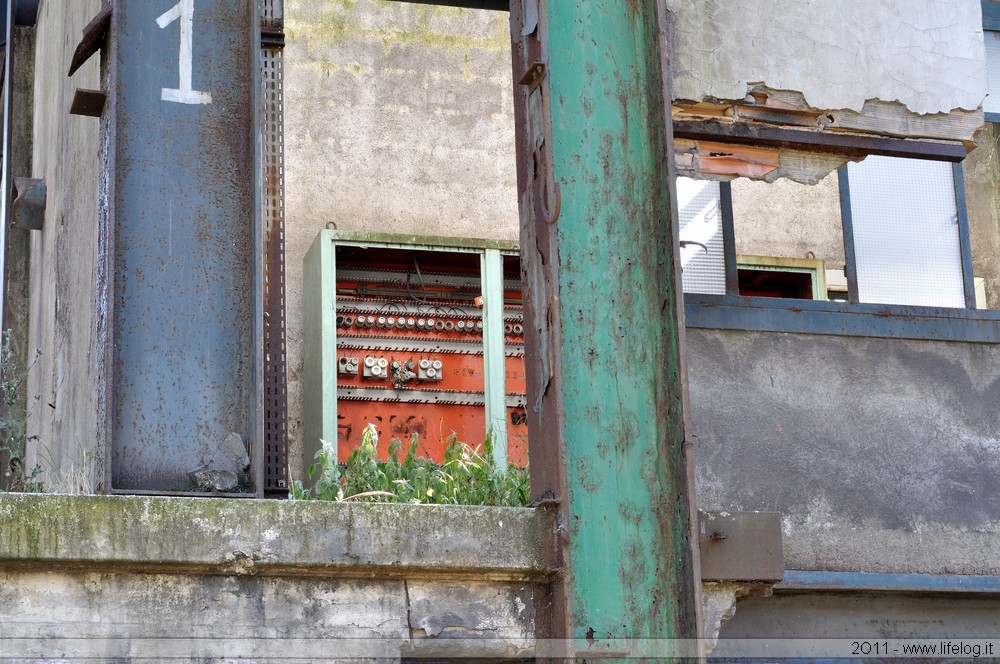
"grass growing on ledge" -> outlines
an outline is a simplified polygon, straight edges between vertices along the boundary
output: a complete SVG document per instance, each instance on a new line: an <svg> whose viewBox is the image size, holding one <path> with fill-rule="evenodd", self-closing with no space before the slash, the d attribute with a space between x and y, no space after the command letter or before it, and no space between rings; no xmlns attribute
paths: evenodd
<svg viewBox="0 0 1000 664"><path fill-rule="evenodd" d="M41 491L43 486L37 481L42 469L37 464L29 471L26 466L27 423L30 411L30 404L27 409L19 404L20 393L26 388L29 373L40 355L40 351L36 351L35 357L23 371L17 367L15 353L11 345L12 330L8 329L3 331L0 347L0 426L0 462L3 466L0 481L0 490L4 489L17 492L34 492ZM39 400L36 394L34 401Z"/></svg>
<svg viewBox="0 0 1000 664"><path fill-rule="evenodd" d="M416 456L417 442L415 435L406 447L399 439L390 442L387 461L380 461L377 456L378 434L374 425L368 424L363 434L362 444L351 453L343 470L336 462L336 449L325 440L316 455L316 462L309 467L310 479L316 479L313 489L305 489L300 481L292 482L291 497L297 500L319 500L500 506L524 506L531 500L528 469L509 466L506 470L494 467L490 438L485 441L483 454L452 437L446 446L443 463Z"/></svg>

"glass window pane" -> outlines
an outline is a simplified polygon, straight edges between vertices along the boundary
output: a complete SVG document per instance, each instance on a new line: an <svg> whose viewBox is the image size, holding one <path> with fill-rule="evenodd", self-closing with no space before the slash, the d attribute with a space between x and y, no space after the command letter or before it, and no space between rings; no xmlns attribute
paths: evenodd
<svg viewBox="0 0 1000 664"><path fill-rule="evenodd" d="M681 241L696 243L681 247L682 276L684 292L712 294L726 294L724 251L719 183L714 181L702 181L679 177L676 182L678 201Z"/></svg>
<svg viewBox="0 0 1000 664"><path fill-rule="evenodd" d="M1000 113L1000 32L994 31L984 31L984 40L987 68L987 88L988 94L983 103L983 110L987 113Z"/></svg>
<svg viewBox="0 0 1000 664"><path fill-rule="evenodd" d="M961 256L953 172L950 163L871 156L860 163L850 163L848 169L859 296L860 302L953 307L965 307Z"/></svg>

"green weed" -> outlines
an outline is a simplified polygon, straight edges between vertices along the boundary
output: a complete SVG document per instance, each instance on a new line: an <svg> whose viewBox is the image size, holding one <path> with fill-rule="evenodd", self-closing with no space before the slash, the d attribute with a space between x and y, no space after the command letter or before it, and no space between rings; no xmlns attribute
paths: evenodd
<svg viewBox="0 0 1000 664"><path fill-rule="evenodd" d="M17 366L10 341L11 330L5 330L0 345L0 412L0 460L6 461L3 471L4 478L0 485L5 485L9 491L42 491L38 478L42 471L38 464L29 471L26 467L27 422L31 407L24 409L19 404L20 393L25 387L29 372L40 354L38 351L26 369L20 370Z"/></svg>
<svg viewBox="0 0 1000 664"><path fill-rule="evenodd" d="M491 437L487 437L482 452L461 442L454 435L448 440L442 464L417 455L418 438L415 434L407 445L396 439L389 444L387 460L379 460L377 452L378 434L374 425L368 423L362 436L362 444L352 452L343 468L336 463L336 449L325 440L309 470L310 479L316 479L313 489L305 489L301 482L293 482L291 493L292 499L308 499L400 503L523 506L530 501L530 488L527 468L509 467L505 469L497 468L493 462Z"/></svg>

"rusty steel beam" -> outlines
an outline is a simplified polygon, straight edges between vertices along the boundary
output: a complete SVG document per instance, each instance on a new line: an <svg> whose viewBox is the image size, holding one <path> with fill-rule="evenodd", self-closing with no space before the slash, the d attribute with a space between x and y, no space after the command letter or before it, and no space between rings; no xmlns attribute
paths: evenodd
<svg viewBox="0 0 1000 664"><path fill-rule="evenodd" d="M725 123L712 120L678 120L673 123L674 137L691 140L705 140L724 143L793 149L810 152L832 153L855 157L870 155L955 162L963 161L967 154L965 146L959 143L946 143L907 139L885 138L833 132L822 132L771 127L757 124L739 123Z"/></svg>
<svg viewBox="0 0 1000 664"><path fill-rule="evenodd" d="M697 568L684 419L685 392L675 214L671 201L669 93L664 48L667 14L661 3L608 0L577 2L522 0L511 3L528 395L533 499L552 516L554 544L548 560L552 583L536 594L536 637L573 645L537 654L540 659L586 657L584 649L617 639L684 639L698 636Z"/></svg>
<svg viewBox="0 0 1000 664"><path fill-rule="evenodd" d="M102 299L99 332L109 344L103 370L108 391L102 405L110 452L110 489L132 491L207 491L190 473L203 468L231 473L233 493L262 493L263 251L261 197L258 52L260 29L256 3L234 0L200 3L182 0L159 3L116 3L108 33L103 89L111 94L102 121L102 163L109 181L102 182L99 278ZM250 469L230 441L235 433L252 460Z"/></svg>

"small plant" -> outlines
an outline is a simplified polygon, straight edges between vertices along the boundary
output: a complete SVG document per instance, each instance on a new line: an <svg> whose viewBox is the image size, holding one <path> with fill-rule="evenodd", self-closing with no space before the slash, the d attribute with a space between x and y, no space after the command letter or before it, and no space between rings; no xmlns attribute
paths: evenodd
<svg viewBox="0 0 1000 664"><path fill-rule="evenodd" d="M0 459L6 460L6 465L3 470L5 483L10 491L40 491L41 487L37 479L41 472L41 467L36 465L28 472L26 465L27 420L31 408L20 409L18 400L27 380L29 372L40 354L38 351L29 366L22 371L17 368L10 340L12 330L5 330L0 345L0 397L3 401L0 416Z"/></svg>
<svg viewBox="0 0 1000 664"><path fill-rule="evenodd" d="M449 438L441 464L417 455L418 438L415 433L406 448L400 440L393 440L388 449L388 459L380 461L377 454L378 434L374 424L368 424L363 432L361 445L351 453L343 469L335 462L336 450L330 443L323 441L315 462L309 469L310 479L316 478L314 487L307 491L299 481L293 482L291 494L293 499L313 499L343 501L510 506L524 506L530 501L528 469L511 466L505 469L496 468L493 461L491 438L487 437L482 452L458 441L454 434Z"/></svg>

